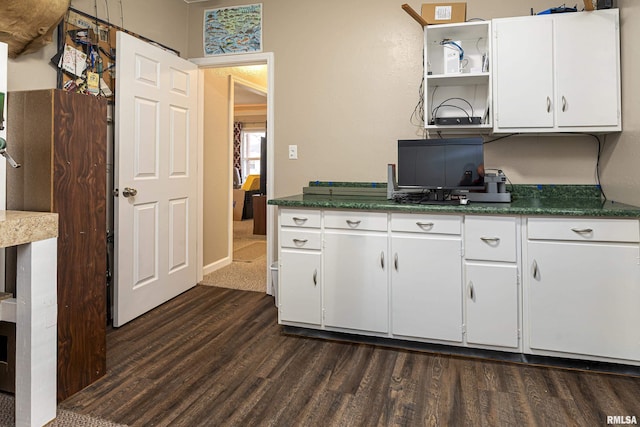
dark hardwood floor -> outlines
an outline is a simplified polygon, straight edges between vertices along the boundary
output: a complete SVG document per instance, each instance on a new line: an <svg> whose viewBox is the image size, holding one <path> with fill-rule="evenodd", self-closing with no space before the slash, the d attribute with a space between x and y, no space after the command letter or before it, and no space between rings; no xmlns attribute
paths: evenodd
<svg viewBox="0 0 640 427"><path fill-rule="evenodd" d="M107 335L107 373L103 378L61 403L59 407L133 426L216 426L220 425L329 426L464 426L606 426L608 415L630 415L640 419L640 378L439 355L358 344L285 335L277 324L277 312L272 298L261 293L199 286Z"/></svg>

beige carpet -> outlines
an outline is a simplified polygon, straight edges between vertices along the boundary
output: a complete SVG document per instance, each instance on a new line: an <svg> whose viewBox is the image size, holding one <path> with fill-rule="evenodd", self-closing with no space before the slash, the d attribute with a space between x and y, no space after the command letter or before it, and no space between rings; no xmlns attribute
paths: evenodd
<svg viewBox="0 0 640 427"><path fill-rule="evenodd" d="M118 424L102 419L76 413L68 410L58 409L56 419L46 425L46 427L126 427L126 425ZM15 427L15 409L14 396L6 393L0 393L0 427Z"/></svg>
<svg viewBox="0 0 640 427"><path fill-rule="evenodd" d="M253 235L253 220L244 220L242 221L234 221L233 260L231 264L205 276L200 284L235 289L259 292L266 292L266 280L268 272L266 262L266 235Z"/></svg>
<svg viewBox="0 0 640 427"><path fill-rule="evenodd" d="M262 241L258 241L248 244L248 245L238 249L234 249L233 257L233 261L242 262L253 262L266 254L266 242Z"/></svg>

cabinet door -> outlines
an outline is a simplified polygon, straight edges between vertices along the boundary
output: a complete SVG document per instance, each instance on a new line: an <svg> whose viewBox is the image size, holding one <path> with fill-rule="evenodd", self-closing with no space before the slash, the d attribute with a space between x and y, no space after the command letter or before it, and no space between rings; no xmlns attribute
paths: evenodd
<svg viewBox="0 0 640 427"><path fill-rule="evenodd" d="M617 10L592 13L567 14L555 17L555 53L557 89L556 100L556 117L558 126L581 126L585 127L602 126L616 126L619 122L618 112L619 108L619 46L617 22L618 18Z"/></svg>
<svg viewBox="0 0 640 427"><path fill-rule="evenodd" d="M525 303L528 309L530 348L640 361L640 311L637 306L640 299L640 267L638 263L639 248L637 244L599 244L560 242L528 242L528 284L525 294Z"/></svg>
<svg viewBox="0 0 640 427"><path fill-rule="evenodd" d="M495 102L495 119L496 128L549 128L554 126L553 111L553 89L552 20L546 17L536 17L536 19L494 19L494 34L493 63Z"/></svg>
<svg viewBox="0 0 640 427"><path fill-rule="evenodd" d="M466 263L466 324L467 342L471 343L515 348L518 347L518 309L517 268L515 264L479 263Z"/></svg>
<svg viewBox="0 0 640 427"><path fill-rule="evenodd" d="M421 235L411 236L401 236L393 235L392 240L392 272L391 276L392 308L391 322L393 334L414 337L462 342L462 281L461 242L460 237L449 237L433 238Z"/></svg>
<svg viewBox="0 0 640 427"><path fill-rule="evenodd" d="M328 326L378 332L388 332L388 298L387 275L389 264L387 253L387 234L363 232L355 232L325 231L324 262L324 293L325 325Z"/></svg>
<svg viewBox="0 0 640 427"><path fill-rule="evenodd" d="M321 325L321 272L320 268L321 256L320 252L297 250L282 249L280 253L279 286L279 315L281 321L287 321Z"/></svg>

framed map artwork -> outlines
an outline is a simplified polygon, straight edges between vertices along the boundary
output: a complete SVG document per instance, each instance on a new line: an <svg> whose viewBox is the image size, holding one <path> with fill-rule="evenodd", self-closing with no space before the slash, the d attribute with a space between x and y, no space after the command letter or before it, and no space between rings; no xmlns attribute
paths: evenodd
<svg viewBox="0 0 640 427"><path fill-rule="evenodd" d="M262 4L253 4L251 5L237 6L204 10L203 42L205 56L258 52L262 51Z"/></svg>

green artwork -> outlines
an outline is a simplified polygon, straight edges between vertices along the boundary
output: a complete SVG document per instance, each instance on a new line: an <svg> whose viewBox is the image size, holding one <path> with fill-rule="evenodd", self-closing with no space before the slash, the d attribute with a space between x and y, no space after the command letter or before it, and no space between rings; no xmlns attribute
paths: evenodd
<svg viewBox="0 0 640 427"><path fill-rule="evenodd" d="M204 15L204 38L203 43L206 56L239 53L260 52L262 48L262 4L251 5L205 10Z"/></svg>

